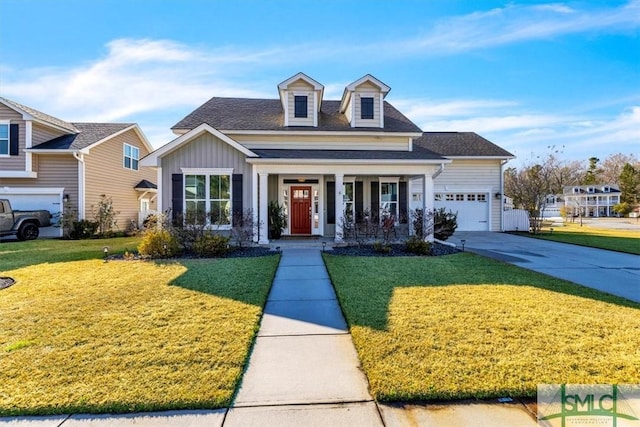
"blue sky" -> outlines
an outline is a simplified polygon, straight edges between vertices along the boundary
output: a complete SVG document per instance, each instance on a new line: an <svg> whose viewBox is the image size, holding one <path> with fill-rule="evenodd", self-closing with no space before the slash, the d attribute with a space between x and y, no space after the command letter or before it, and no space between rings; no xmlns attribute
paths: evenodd
<svg viewBox="0 0 640 427"><path fill-rule="evenodd" d="M425 131L474 131L516 154L521 163L548 154L554 145L563 158L583 160L594 155L603 159L612 153L640 154L640 0L559 2L523 1L335 1L65 0L0 0L0 15L13 17L0 25L0 95L69 121L137 121L155 148L173 139L170 127L195 108L213 96L233 96L277 98L276 84L301 71L325 85L325 99L340 99L344 86L370 72L392 88L387 98Z"/></svg>

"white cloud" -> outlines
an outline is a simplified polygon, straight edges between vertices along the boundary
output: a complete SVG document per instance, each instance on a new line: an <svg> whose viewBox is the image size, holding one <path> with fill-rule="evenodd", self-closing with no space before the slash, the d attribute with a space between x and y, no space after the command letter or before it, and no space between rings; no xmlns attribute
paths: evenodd
<svg viewBox="0 0 640 427"><path fill-rule="evenodd" d="M506 7L445 19L436 24L432 31L421 37L404 41L401 51L405 54L418 51L426 54L445 55L533 40L546 39L569 34L599 31L624 31L638 28L640 24L640 1L634 0L621 7L589 10L577 10L561 4L535 5L531 6L510 4Z"/></svg>

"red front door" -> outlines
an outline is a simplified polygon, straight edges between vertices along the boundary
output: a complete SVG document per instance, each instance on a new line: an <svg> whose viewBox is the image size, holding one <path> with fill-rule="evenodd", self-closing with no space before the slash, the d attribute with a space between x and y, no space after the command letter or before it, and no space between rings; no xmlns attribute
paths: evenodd
<svg viewBox="0 0 640 427"><path fill-rule="evenodd" d="M290 216L291 234L311 234L311 187L307 186L291 186L291 207Z"/></svg>

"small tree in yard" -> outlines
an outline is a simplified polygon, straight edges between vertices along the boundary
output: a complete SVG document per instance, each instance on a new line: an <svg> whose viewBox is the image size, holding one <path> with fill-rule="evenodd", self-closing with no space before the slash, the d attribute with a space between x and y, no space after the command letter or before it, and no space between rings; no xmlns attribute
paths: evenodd
<svg viewBox="0 0 640 427"><path fill-rule="evenodd" d="M540 232L542 221L543 213L546 206L546 200L548 195L553 193L552 188L552 169L545 164L535 164L537 165L528 166L520 170L514 168L510 168L505 171L505 193L513 198L514 204L528 211L532 231L536 234Z"/></svg>
<svg viewBox="0 0 640 427"><path fill-rule="evenodd" d="M243 212L234 212L233 215L231 235L237 247L242 247L250 245L253 239L253 236L257 234L259 228L260 222L255 220L253 211L250 209Z"/></svg>
<svg viewBox="0 0 640 427"><path fill-rule="evenodd" d="M94 220L98 225L98 233L103 236L112 231L116 227L117 223L116 216L121 212L114 210L112 198L103 194L98 204L97 208L94 208Z"/></svg>

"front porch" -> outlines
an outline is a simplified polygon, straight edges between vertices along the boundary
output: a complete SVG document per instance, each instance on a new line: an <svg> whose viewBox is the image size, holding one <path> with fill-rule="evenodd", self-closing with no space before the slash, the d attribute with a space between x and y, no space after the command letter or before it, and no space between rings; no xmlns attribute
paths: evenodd
<svg viewBox="0 0 640 427"><path fill-rule="evenodd" d="M320 241L339 243L344 240L396 238L401 235L406 236L410 233L411 210L418 208L428 211L434 208L434 192L433 179L442 169L441 165L390 164L362 165L310 165L300 166L280 164L272 165L254 164L252 207L259 225L256 240L259 244L268 245L269 203L276 202L286 213L287 225L282 232L282 236L318 236Z"/></svg>

